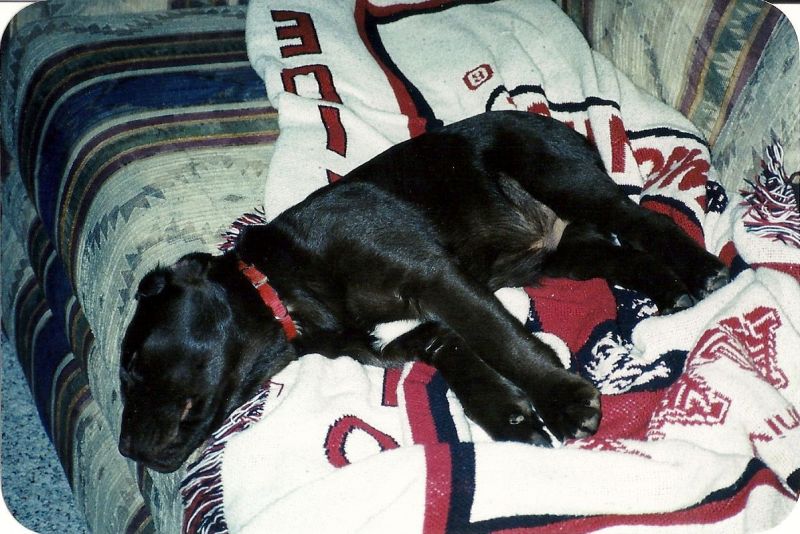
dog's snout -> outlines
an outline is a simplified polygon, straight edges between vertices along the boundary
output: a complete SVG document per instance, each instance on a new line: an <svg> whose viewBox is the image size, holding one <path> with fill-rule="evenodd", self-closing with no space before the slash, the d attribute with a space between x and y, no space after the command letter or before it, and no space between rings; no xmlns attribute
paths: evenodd
<svg viewBox="0 0 800 534"><path fill-rule="evenodd" d="M130 435L123 433L120 437L118 447L120 454L126 457L134 459L135 454L133 444L133 440Z"/></svg>
<svg viewBox="0 0 800 534"><path fill-rule="evenodd" d="M118 449L120 454L137 462L147 463L158 456L166 447L169 443L162 437L160 432L154 431L144 433L131 431L134 428L141 428L144 426L138 422L132 422L124 419L118 442Z"/></svg>
<svg viewBox="0 0 800 534"><path fill-rule="evenodd" d="M118 451L124 456L148 468L161 472L171 472L178 468L183 460L182 456L179 460L175 452L171 450L172 444L168 442L161 442L157 443L146 440L142 440L134 439L131 435L121 434L118 444Z"/></svg>

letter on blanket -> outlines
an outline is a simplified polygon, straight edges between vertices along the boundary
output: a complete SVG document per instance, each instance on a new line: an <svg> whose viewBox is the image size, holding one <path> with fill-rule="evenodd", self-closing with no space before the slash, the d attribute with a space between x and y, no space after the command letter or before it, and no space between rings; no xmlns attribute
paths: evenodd
<svg viewBox="0 0 800 534"><path fill-rule="evenodd" d="M352 459L348 457L348 450L347 443L348 439L356 430L375 440L373 446L378 450L373 450L367 445L363 443L353 452L356 456L361 455L373 454L379 451L394 449L400 446L395 439L355 416L347 415L338 419L329 427L324 446L328 461L335 467L343 467L350 464Z"/></svg>
<svg viewBox="0 0 800 534"><path fill-rule="evenodd" d="M341 99L336 90L333 81L332 73L326 65L318 64L313 64L290 68L283 69L281 74L284 87L286 91L302 96L298 90L296 78L299 76L306 76L310 75L314 77L319 94L322 99L334 103L342 103Z"/></svg>
<svg viewBox="0 0 800 534"><path fill-rule="evenodd" d="M327 142L326 146L327 150L333 151L343 157L346 157L347 139L345 130L341 120L339 109L332 106L326 106L320 105L319 108L321 118L327 133Z"/></svg>
<svg viewBox="0 0 800 534"><path fill-rule="evenodd" d="M276 22L283 22L292 21L296 24L288 25L276 26L276 33L278 41L299 39L300 43L287 44L280 47L281 57L286 58L301 55L321 53L321 49L315 28L311 17L308 13L280 10L271 11L272 20Z"/></svg>
<svg viewBox="0 0 800 534"><path fill-rule="evenodd" d="M271 17L276 24L275 29L278 41L289 41L280 46L281 57L286 58L322 54L322 49L312 17L307 13L288 10L271 10ZM318 92L320 99L328 102L341 104L342 101L335 86L332 73L327 65L316 63L284 68L281 72L282 83L286 91L304 97L317 98L316 94L309 94ZM320 118L325 128L327 136L326 148L342 157L346 157L347 137L338 107L319 105ZM313 77L315 84L313 88L306 83L298 81L299 77ZM328 179L331 183L341 177L328 169Z"/></svg>
<svg viewBox="0 0 800 534"><path fill-rule="evenodd" d="M625 161L626 147L628 144L628 139L624 124L621 118L616 115L612 115L609 120L610 134L612 153L611 172L625 172Z"/></svg>

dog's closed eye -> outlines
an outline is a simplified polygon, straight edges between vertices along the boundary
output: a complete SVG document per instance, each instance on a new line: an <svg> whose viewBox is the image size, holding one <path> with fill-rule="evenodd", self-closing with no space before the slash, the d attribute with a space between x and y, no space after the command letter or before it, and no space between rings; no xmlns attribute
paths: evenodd
<svg viewBox="0 0 800 534"><path fill-rule="evenodd" d="M139 374L136 370L129 366L130 367L120 367L119 373L120 379L123 384L131 385L134 383L141 382L143 379L140 373Z"/></svg>

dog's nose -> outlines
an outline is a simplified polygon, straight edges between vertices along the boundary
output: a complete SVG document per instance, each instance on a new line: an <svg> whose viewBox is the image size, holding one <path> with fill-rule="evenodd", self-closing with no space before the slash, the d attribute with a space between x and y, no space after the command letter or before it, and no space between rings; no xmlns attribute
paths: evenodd
<svg viewBox="0 0 800 534"><path fill-rule="evenodd" d="M134 459L133 441L130 435L124 434L120 436L118 448L120 453L121 454L126 457Z"/></svg>
<svg viewBox="0 0 800 534"><path fill-rule="evenodd" d="M140 440L135 440L130 434L120 435L118 446L118 449L121 455L130 459L138 463L147 463L152 460L149 445Z"/></svg>

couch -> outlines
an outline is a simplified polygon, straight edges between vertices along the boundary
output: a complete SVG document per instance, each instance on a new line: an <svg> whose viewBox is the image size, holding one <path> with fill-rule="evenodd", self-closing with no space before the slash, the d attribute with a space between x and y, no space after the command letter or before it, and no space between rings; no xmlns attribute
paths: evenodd
<svg viewBox="0 0 800 534"><path fill-rule="evenodd" d="M182 471L167 476L149 472L120 456L116 446L121 408L117 380L118 350L138 280L149 270L194 250L216 251L233 221L244 214L260 212L264 182L278 130L278 120L262 82L250 67L245 46L246 0L55 0L38 3L20 13L5 34L0 61L2 121L2 328L19 356L45 429L57 452L80 509L94 532L176 532L181 526L182 506L178 492ZM646 0L556 0L593 46L641 88L684 113L707 138L722 186L736 192L758 169L758 158L771 139L784 139L786 168L800 169L800 120L796 97L800 90L800 61L795 31L778 10L759 0L653 2Z"/></svg>

